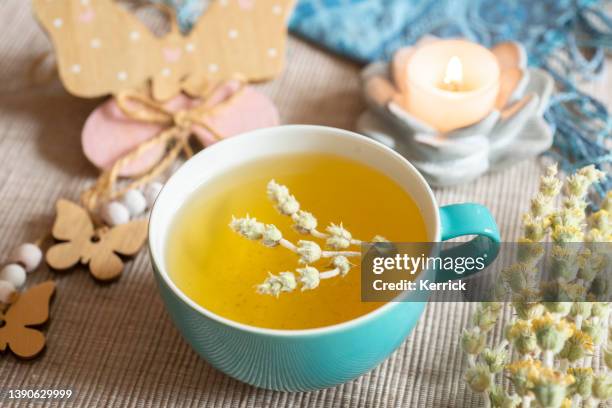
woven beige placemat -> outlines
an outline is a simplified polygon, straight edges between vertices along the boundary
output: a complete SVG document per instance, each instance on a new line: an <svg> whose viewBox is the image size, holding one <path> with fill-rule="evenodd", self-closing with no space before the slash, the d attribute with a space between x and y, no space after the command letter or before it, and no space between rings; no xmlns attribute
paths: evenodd
<svg viewBox="0 0 612 408"><path fill-rule="evenodd" d="M469 407L479 404L480 399L467 392L462 381L463 359L458 349L458 334L466 324L471 306L466 304L430 304L412 335L391 357L371 373L336 388L307 393L281 393L257 389L238 382L217 371L196 355L175 330L159 298L147 256L144 250L128 267L119 281L109 285L97 285L83 269L52 275L57 281L57 294L52 306L52 321L47 330L48 348L40 358L24 363L9 355L0 356L0 390L31 388L73 389L74 396L64 403L68 406L105 406L306 407ZM27 81L26 71L36 56L49 48L49 43L32 18L28 2L21 0L2 0L0 6L0 112L0 254L7 254L15 244L35 239L53 224L54 201L61 197L77 199L79 193L98 174L80 153L80 130L87 115L101 101L78 99L67 94L57 80L48 85L32 87ZM287 68L279 80L260 86L278 105L284 123L307 123L352 128L357 115L364 109L358 90L358 67L293 38L290 42ZM487 205L496 217L505 240L518 237L518 221L536 187L540 166L534 161L527 161L505 172L486 176L469 185L435 191L441 204L474 201ZM30 283L45 279L52 274L44 268L30 276ZM2 400L0 406L24 405L14 401Z"/></svg>

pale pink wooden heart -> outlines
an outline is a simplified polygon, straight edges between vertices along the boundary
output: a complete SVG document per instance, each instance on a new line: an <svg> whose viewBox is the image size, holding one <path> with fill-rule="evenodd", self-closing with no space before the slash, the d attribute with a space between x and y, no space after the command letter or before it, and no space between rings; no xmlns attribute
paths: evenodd
<svg viewBox="0 0 612 408"><path fill-rule="evenodd" d="M207 121L214 130L225 137L236 135L254 129L279 125L279 115L276 107L268 97L258 92L253 87L246 87L240 96L233 100L225 109L221 109L208 116ZM239 82L235 81L229 83L210 98L209 102L213 105L225 99L238 90L240 86ZM216 139L206 130L198 126L194 126L194 132L202 144L206 146L216 142ZM196 105L195 101L191 99L192 106Z"/></svg>
<svg viewBox="0 0 612 408"><path fill-rule="evenodd" d="M85 123L82 133L82 144L85 155L99 169L108 169L119 158L162 131L163 127L134 120L126 117L116 104L115 100L111 98L92 112ZM278 111L271 100L251 87L247 87L230 104L207 117L207 123L225 138L254 129L278 125L279 121ZM138 174L148 169L161 158L164 152L163 146L158 146L147 151L136 160L121 170L120 176L128 176ZM182 94L165 103L165 107L171 111L193 108L201 102ZM207 103L213 105L235 92L238 86L236 83L230 83L217 91ZM205 147L213 143L217 140L205 129L194 126L193 132Z"/></svg>

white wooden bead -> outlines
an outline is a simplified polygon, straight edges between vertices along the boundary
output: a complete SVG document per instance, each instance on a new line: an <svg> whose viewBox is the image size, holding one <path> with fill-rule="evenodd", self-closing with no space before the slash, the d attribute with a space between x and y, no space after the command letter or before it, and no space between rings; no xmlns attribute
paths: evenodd
<svg viewBox="0 0 612 408"><path fill-rule="evenodd" d="M129 190L122 198L121 202L128 210L131 216L134 217L141 215L145 211L147 206L147 202L143 194L138 190Z"/></svg>
<svg viewBox="0 0 612 408"><path fill-rule="evenodd" d="M152 182L145 187L144 191L144 195L149 209L153 207L153 205L163 186L163 184L159 182Z"/></svg>
<svg viewBox="0 0 612 408"><path fill-rule="evenodd" d="M42 260L43 255L41 249L37 245L30 243L25 243L15 248L10 257L11 262L19 263L24 267L26 272L33 272L40 264Z"/></svg>
<svg viewBox="0 0 612 408"><path fill-rule="evenodd" d="M16 290L13 284L7 281L1 280L0 281L0 303L2 303L6 304L10 303L13 297L16 292Z"/></svg>
<svg viewBox="0 0 612 408"><path fill-rule="evenodd" d="M26 271L21 265L13 263L8 265L4 266L0 272L0 280L10 282L16 289L21 287L25 284L26 278Z"/></svg>
<svg viewBox="0 0 612 408"><path fill-rule="evenodd" d="M130 220L130 214L128 209L122 204L116 201L113 201L106 204L102 207L101 214L103 220L110 226L114 226L126 223Z"/></svg>

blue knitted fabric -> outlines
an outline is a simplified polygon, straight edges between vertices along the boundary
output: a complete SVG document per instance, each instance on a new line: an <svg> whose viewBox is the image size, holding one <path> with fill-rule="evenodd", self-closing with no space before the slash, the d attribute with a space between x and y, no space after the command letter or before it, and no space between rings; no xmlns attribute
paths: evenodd
<svg viewBox="0 0 612 408"><path fill-rule="evenodd" d="M603 11L606 4L593 0L299 0L290 22L290 29L295 34L360 63L389 59L398 48L414 43L426 33L444 37L463 36L487 46L506 40L520 41L526 48L530 65L541 67L550 72L557 82L559 90L552 99L544 117L555 130L555 144L550 152L559 162L567 173L587 164L595 164L610 174L612 154L608 147L612 140L612 118L602 103L578 90L575 83L581 79L590 79L601 72L605 61L604 49L612 47L612 18ZM184 29L188 29L204 9L205 0L162 0L175 6L180 24ZM612 187L612 176L599 186L600 194ZM580 47L589 49L589 59L579 51Z"/></svg>

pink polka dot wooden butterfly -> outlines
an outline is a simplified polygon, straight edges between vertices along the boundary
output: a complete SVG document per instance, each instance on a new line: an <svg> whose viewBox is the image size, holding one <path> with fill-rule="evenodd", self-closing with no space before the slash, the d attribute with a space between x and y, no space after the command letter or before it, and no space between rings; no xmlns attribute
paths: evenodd
<svg viewBox="0 0 612 408"><path fill-rule="evenodd" d="M248 81L259 81L272 78L280 72L283 65L286 36L286 22L293 5L293 0L223 0L213 1L194 28L186 36L180 33L174 19L171 19L171 31L163 37L157 37L135 16L114 0L34 0L34 8L36 15L53 40L56 51L60 75L65 86L72 94L83 97L97 97L127 89L140 88L150 79L155 100L166 100L178 94L182 87L196 92L203 83L209 80L227 79L239 74Z"/></svg>
<svg viewBox="0 0 612 408"><path fill-rule="evenodd" d="M213 0L192 30L186 36L180 32L173 16L169 19L172 29L162 37L155 36L142 21L115 0L34 0L35 14L51 38L54 45L60 78L68 91L77 96L89 98L107 95L117 95L127 90L139 91L169 112L189 109L202 103L221 102L240 90L240 94L222 109L212 109L200 120L215 129L215 134L227 137L257 128L278 125L279 116L275 106L267 97L248 86L237 86L233 78L239 78L242 83L270 79L282 71L287 33L286 22L293 6L293 0ZM113 98L95 110L88 120L82 134L84 153L93 164L104 170L109 169L118 159L161 132L164 126L128 118ZM156 146L120 170L121 175L128 176L142 173L162 159L164 152L163 146ZM206 129L194 127L193 134L205 147L219 139Z"/></svg>

